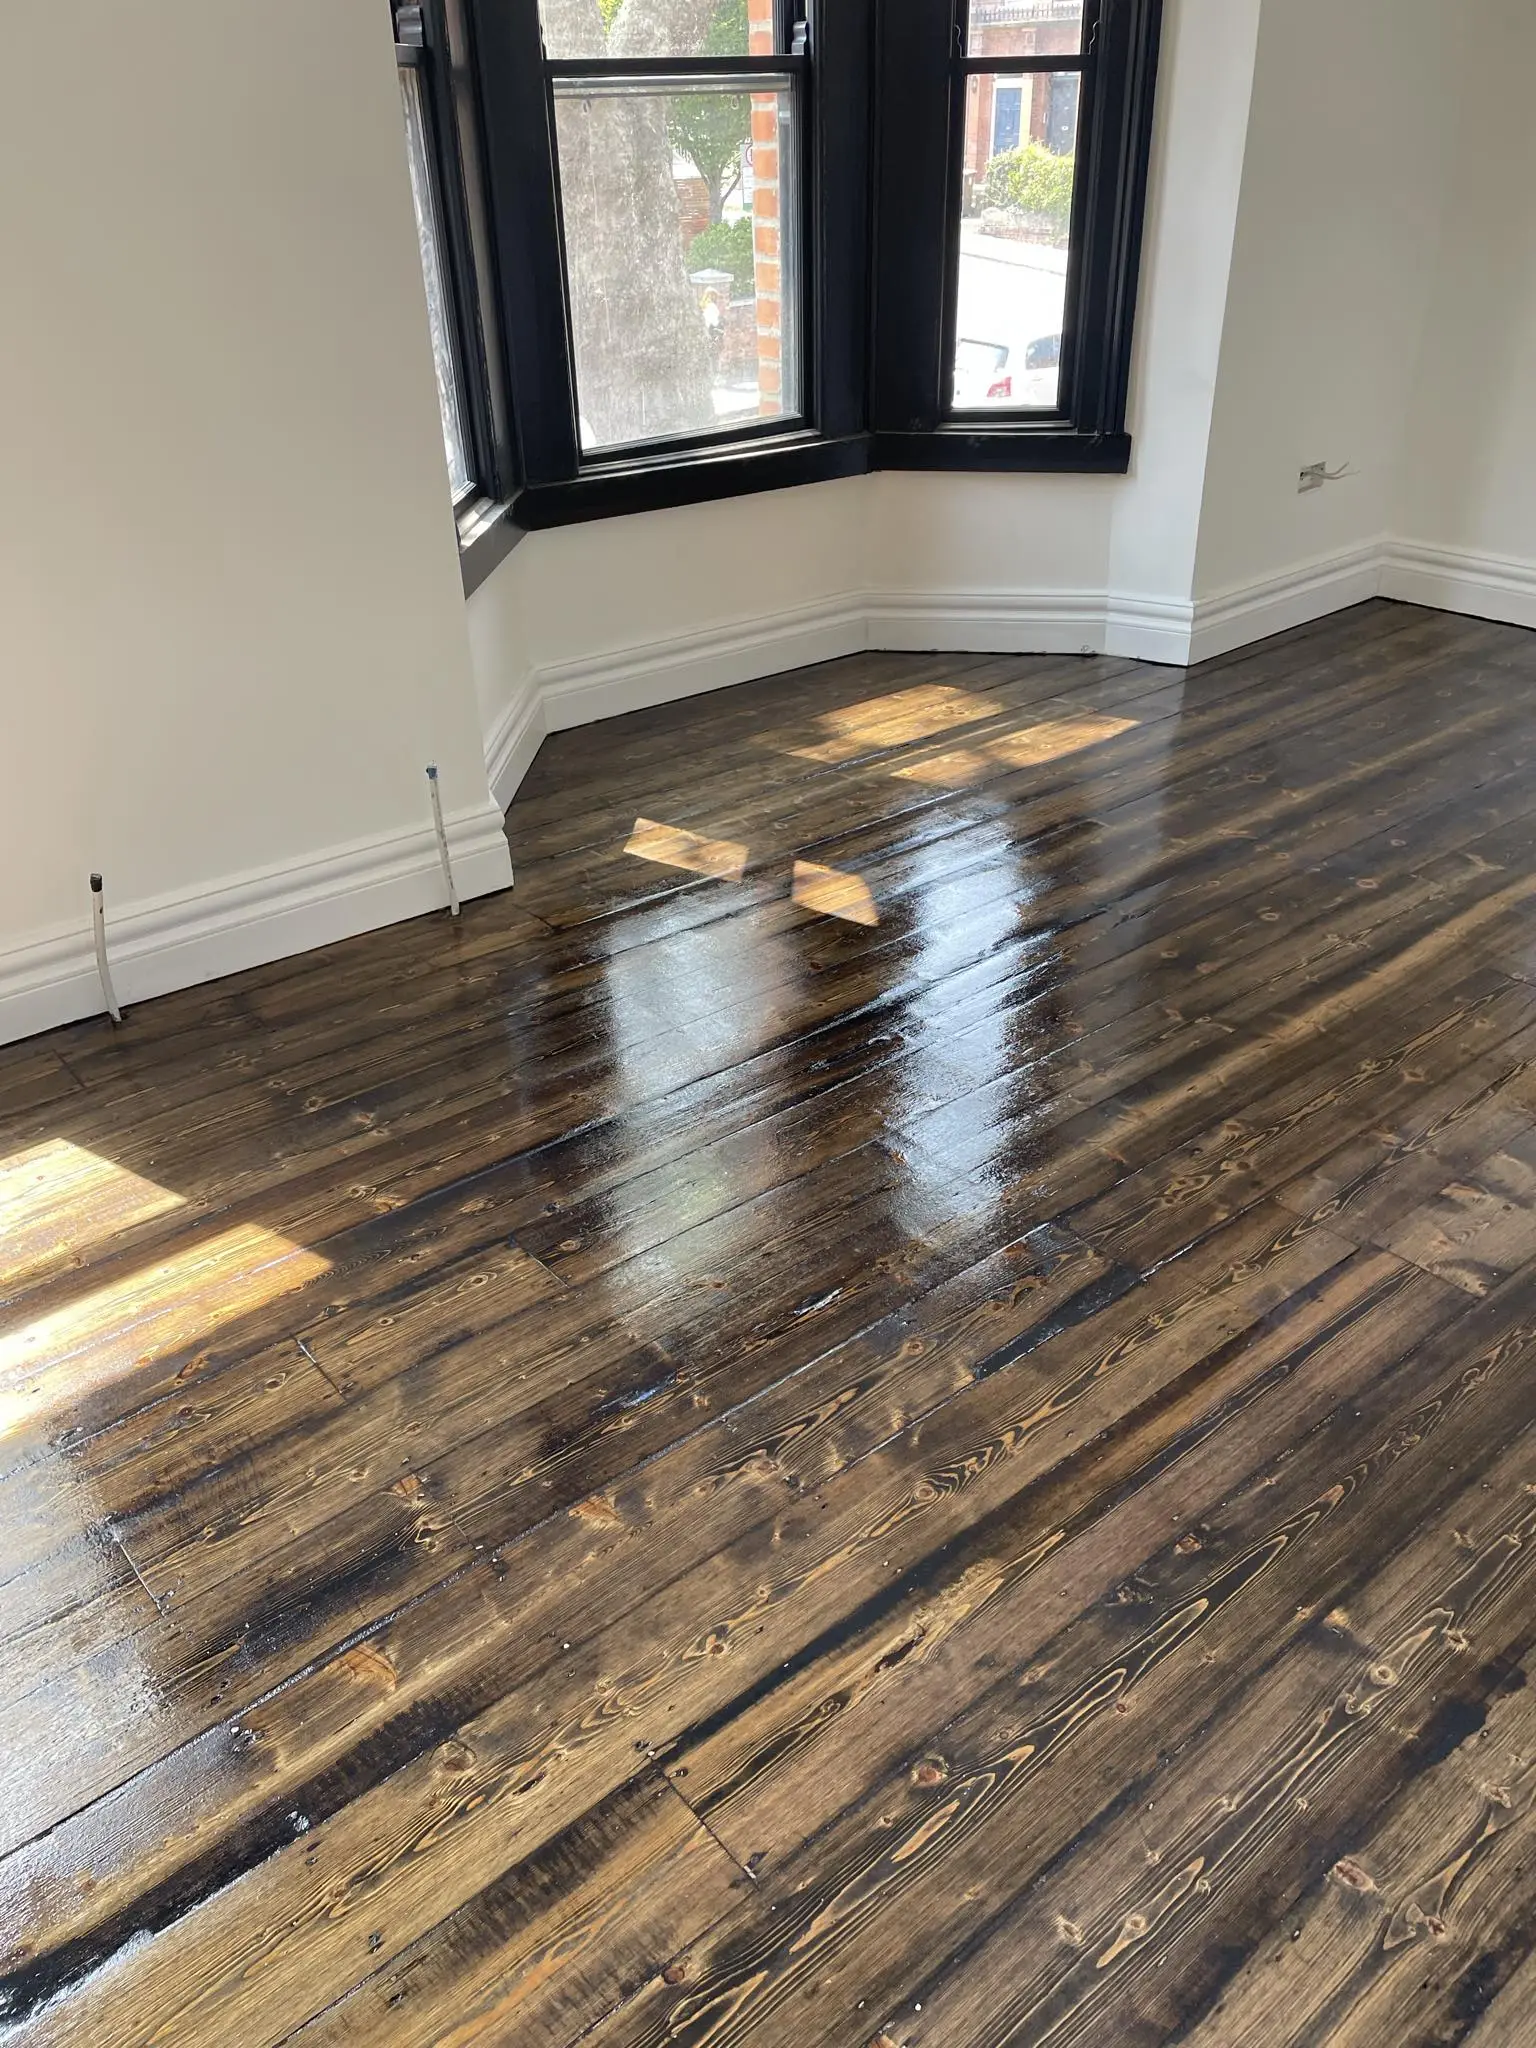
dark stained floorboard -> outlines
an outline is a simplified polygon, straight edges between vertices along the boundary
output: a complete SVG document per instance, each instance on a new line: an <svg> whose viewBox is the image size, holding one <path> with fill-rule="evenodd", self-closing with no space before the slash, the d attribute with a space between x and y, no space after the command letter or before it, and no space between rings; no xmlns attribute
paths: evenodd
<svg viewBox="0 0 1536 2048"><path fill-rule="evenodd" d="M1095 658L868 654L548 740L509 816L515 893L267 968L0 1051L0 2042L94 2044L779 2048L1368 2047L1536 2039L1536 1711L1527 1682L1536 1631L1536 635L1379 602L1184 673Z"/></svg>

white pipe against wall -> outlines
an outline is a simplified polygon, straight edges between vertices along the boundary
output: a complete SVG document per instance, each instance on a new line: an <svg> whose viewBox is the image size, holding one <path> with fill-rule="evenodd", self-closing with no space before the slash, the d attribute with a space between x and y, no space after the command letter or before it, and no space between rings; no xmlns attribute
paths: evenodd
<svg viewBox="0 0 1536 2048"><path fill-rule="evenodd" d="M441 865L448 892L450 914L457 919L460 913L460 903L453 875L447 837L442 812L439 784L438 770L435 764L429 764L426 769L429 784L435 829Z"/></svg>
<svg viewBox="0 0 1536 2048"><path fill-rule="evenodd" d="M90 877L94 944L97 965L107 1012L114 1025L122 1022L122 1016L116 1000L107 956L104 914L103 879L101 873L93 872Z"/></svg>

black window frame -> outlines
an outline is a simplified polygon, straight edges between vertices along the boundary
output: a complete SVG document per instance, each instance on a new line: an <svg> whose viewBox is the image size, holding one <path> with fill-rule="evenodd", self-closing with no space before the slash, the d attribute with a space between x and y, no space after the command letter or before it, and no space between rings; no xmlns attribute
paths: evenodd
<svg viewBox="0 0 1536 2048"><path fill-rule="evenodd" d="M509 509L518 486L514 413L503 342L501 306L478 110L478 83L470 27L463 0L389 0L397 66L417 75L438 229L438 256L450 302L456 385L472 481L453 503L466 596L479 584L522 537Z"/></svg>
<svg viewBox="0 0 1536 2048"><path fill-rule="evenodd" d="M969 0L882 0L880 190L885 231L878 237L871 412L876 468L1032 470L1125 473L1132 446L1125 430L1163 0L1085 0L1080 54L972 55L966 50ZM1051 411L951 408L948 392L954 353L966 94L971 76L1079 72L1077 169L1071 217L1059 404Z"/></svg>
<svg viewBox="0 0 1536 2048"><path fill-rule="evenodd" d="M803 51L792 53L791 11L780 1L780 40L787 54L764 60L772 70L799 72L800 114L800 416L795 423L754 423L703 439L616 453L581 454L560 216L553 77L583 69L582 60L546 60L536 0L468 0L478 51L481 107L502 275L521 278L523 287L504 313L518 391L541 396L517 413L523 485L513 511L524 527L539 527L865 472L869 466L865 395L865 338L868 323L870 0L813 1ZM689 60L635 60L635 71L682 70ZM603 73L622 67L603 58L590 67Z"/></svg>
<svg viewBox="0 0 1536 2048"><path fill-rule="evenodd" d="M424 18L459 22L452 64L468 64L486 246L468 247L469 271L490 282L497 337L485 361L500 364L515 452L503 455L500 475L518 474L512 517L524 530L887 469L1124 473L1131 459L1126 416L1163 0L1086 0L1081 59L966 56L966 0L806 0L803 54L790 33L791 0L780 0L781 55L762 61L778 73L796 69L801 105L800 419L725 426L717 436L581 452L560 211L554 104L556 75L737 69L734 59L546 59L537 0L423 0ZM1067 71L1082 73L1059 406L1051 411L949 409L966 79L972 72Z"/></svg>
<svg viewBox="0 0 1536 2048"><path fill-rule="evenodd" d="M563 81L574 86L622 81L628 89L665 95L670 82L700 81L751 92L754 80L764 90L768 81L786 81L792 96L796 154L808 155L803 143L813 82L808 56L797 34L807 0L775 0L776 39L783 54L767 55L543 59L554 108ZM670 462L704 452L723 452L755 442L796 438L808 427L811 396L803 376L808 361L814 359L814 343L807 345L807 322L814 319L814 308L801 308L802 254L814 229L814 208L804 163L796 169L798 216L793 228L794 287L780 298L796 308L797 401L793 412L781 417L751 419L705 431L616 445L580 455L580 473L621 470L640 462ZM566 244L562 209L561 226L562 269ZM790 253L780 241L781 272ZM555 173L558 196L559 169L556 149ZM576 385L573 353L571 384Z"/></svg>

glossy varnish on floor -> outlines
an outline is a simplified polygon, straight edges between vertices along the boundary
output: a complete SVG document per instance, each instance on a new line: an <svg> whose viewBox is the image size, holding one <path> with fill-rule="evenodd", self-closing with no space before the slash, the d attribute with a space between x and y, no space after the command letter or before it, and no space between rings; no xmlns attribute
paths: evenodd
<svg viewBox="0 0 1536 2048"><path fill-rule="evenodd" d="M527 2044L996 2048L1009 2044L1526 2044L1536 2032L1536 932L1536 636L1377 604L1188 673L1095 660L870 655L549 740L510 815L516 893L144 1007L0 1052L0 2037L28 2044Z"/></svg>

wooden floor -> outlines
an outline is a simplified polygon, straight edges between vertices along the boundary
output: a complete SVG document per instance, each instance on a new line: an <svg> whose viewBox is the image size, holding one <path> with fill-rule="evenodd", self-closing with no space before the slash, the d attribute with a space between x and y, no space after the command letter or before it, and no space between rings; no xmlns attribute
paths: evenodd
<svg viewBox="0 0 1536 2048"><path fill-rule="evenodd" d="M1104 660L874 654L548 740L510 816L516 893L221 983L0 1051L0 2040L67 2044L785 2048L1530 2043L1536 2038L1536 1022L1536 635L1382 603L1187 673Z"/></svg>

